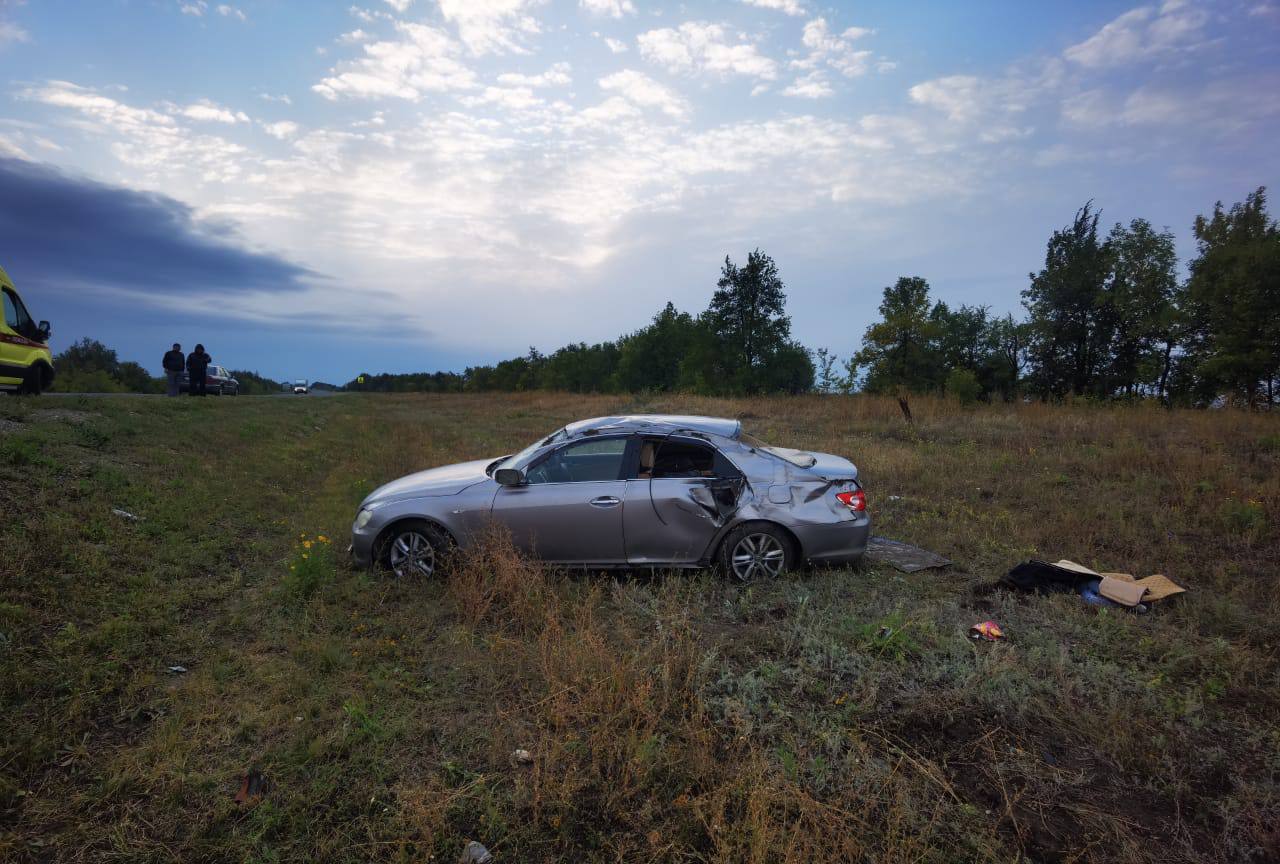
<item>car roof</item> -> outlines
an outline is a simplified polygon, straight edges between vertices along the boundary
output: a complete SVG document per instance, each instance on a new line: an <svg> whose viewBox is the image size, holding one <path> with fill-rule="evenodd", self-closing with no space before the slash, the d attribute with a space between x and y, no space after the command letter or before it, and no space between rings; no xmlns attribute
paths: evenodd
<svg viewBox="0 0 1280 864"><path fill-rule="evenodd" d="M564 429L569 438L605 432L621 432L640 431L664 434L675 432L696 432L735 440L741 435L741 422L735 419L699 416L653 414L637 414L593 418L569 424Z"/></svg>

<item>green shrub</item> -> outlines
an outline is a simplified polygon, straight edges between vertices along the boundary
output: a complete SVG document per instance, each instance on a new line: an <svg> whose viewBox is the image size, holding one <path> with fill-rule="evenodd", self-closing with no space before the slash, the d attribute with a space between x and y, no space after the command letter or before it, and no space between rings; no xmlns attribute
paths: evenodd
<svg viewBox="0 0 1280 864"><path fill-rule="evenodd" d="M956 368L951 371L946 380L945 386L946 394L958 400L963 405L970 405L976 403L981 395L981 386L973 371L963 368Z"/></svg>

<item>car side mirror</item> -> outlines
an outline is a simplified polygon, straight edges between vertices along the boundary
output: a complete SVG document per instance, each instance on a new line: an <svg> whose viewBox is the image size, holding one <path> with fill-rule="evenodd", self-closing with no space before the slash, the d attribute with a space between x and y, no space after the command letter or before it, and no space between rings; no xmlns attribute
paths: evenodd
<svg viewBox="0 0 1280 864"><path fill-rule="evenodd" d="M494 480L502 486L513 487L525 485L526 480L524 472L518 469L506 468L501 468L494 471Z"/></svg>
<svg viewBox="0 0 1280 864"><path fill-rule="evenodd" d="M51 327L50 322L46 320L40 321L37 329L43 341L47 342L51 335Z"/></svg>

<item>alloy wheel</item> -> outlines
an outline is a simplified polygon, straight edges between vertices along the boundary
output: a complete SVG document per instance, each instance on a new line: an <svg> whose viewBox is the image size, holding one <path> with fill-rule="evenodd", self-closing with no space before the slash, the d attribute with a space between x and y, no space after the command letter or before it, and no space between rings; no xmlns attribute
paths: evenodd
<svg viewBox="0 0 1280 864"><path fill-rule="evenodd" d="M761 532L746 535L734 547L731 558L731 565L735 577L741 581L747 582L759 577L772 578L777 577L781 572L785 563L785 551L780 541L770 534Z"/></svg>
<svg viewBox="0 0 1280 864"><path fill-rule="evenodd" d="M419 531L407 531L396 536L390 548L389 563L393 572L398 578L419 577L430 577L434 574L436 566L436 551L429 538Z"/></svg>

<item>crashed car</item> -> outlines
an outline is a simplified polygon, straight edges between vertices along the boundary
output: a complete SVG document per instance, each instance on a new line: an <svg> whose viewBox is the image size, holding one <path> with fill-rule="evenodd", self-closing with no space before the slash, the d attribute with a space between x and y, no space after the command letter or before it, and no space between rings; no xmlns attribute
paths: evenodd
<svg viewBox="0 0 1280 864"><path fill-rule="evenodd" d="M554 565L595 568L675 568L717 566L741 581L772 577L803 562L854 563L864 555L871 526L856 466L838 456L769 446L744 433L739 420L694 416L633 415L597 418L572 423L513 455L426 470L398 479L374 491L360 505L352 529L351 555L357 566L382 565L400 577L433 575L450 547L468 548L492 520L506 527L517 547Z"/></svg>

